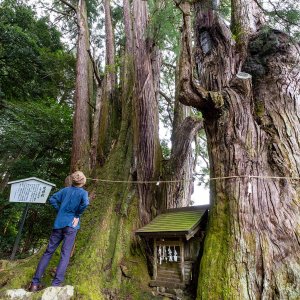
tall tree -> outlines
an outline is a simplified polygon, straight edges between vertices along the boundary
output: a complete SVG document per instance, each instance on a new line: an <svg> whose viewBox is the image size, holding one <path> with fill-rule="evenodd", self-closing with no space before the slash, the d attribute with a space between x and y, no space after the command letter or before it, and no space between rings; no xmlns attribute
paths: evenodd
<svg viewBox="0 0 300 300"><path fill-rule="evenodd" d="M134 50L135 86L134 108L136 123L137 121L136 134L137 176L138 181L148 181L155 180L159 174L159 164L161 159L159 149L158 126L158 111L153 78L151 58L151 49L147 43L147 33L148 7L146 1L137 0L133 0L133 28L134 32L133 39ZM149 220L151 213L151 207L154 202L153 196L154 194L153 185L145 184L139 184L138 188L141 201L140 206L140 217L145 224Z"/></svg>
<svg viewBox="0 0 300 300"><path fill-rule="evenodd" d="M184 104L195 107L203 113L205 129L207 136L211 168L211 176L217 179L211 181L211 200L213 204L201 263L198 290L198 299L298 299L300 286L299 265L299 190L295 181L288 178L293 177L299 178L298 156L299 152L299 86L295 83L299 75L299 45L293 42L285 33L263 27L263 17L255 1L232 1L232 27L231 31L219 16L213 1L206 0L195 3L195 58L192 53L190 27L190 11L188 2L181 6L184 17L184 32L182 43L180 81L180 99ZM239 71L247 72L253 76L243 73ZM196 66L197 74L193 73Z"/></svg>
<svg viewBox="0 0 300 300"><path fill-rule="evenodd" d="M89 102L91 90L89 78L90 72L90 64L88 52L90 47L89 40L89 32L87 16L87 4L85 0L78 0L77 8L68 3L67 5L71 7L76 13L78 30L77 39L77 51L76 70L75 103L75 109L73 122L73 143L72 147L71 170L72 171L80 169L88 172L90 168L90 125ZM67 2L63 1L61 2L65 3Z"/></svg>

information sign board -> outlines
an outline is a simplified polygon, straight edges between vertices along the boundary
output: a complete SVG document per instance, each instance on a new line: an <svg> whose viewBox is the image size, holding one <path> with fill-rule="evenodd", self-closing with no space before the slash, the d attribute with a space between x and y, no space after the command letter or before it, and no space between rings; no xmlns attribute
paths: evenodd
<svg viewBox="0 0 300 300"><path fill-rule="evenodd" d="M12 202L39 203L45 203L48 197L51 190L55 185L46 181L33 177L25 179L8 182L12 185L11 188L10 197L9 201Z"/></svg>

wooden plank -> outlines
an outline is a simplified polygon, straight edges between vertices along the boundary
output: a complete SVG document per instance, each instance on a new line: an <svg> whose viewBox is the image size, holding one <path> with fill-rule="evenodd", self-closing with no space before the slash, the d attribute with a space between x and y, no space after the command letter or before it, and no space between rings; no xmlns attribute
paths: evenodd
<svg viewBox="0 0 300 300"><path fill-rule="evenodd" d="M181 244L179 240L177 241L165 241L157 240L157 244L159 245L166 246L170 246L168 245L173 246L180 246L180 244Z"/></svg>
<svg viewBox="0 0 300 300"><path fill-rule="evenodd" d="M183 283L185 278L184 275L184 244L181 239L180 251L181 263L181 273L182 281Z"/></svg>
<svg viewBox="0 0 300 300"><path fill-rule="evenodd" d="M197 226L186 235L186 240L188 240L193 237L194 237L194 236L198 231L200 228L200 224L197 225Z"/></svg>
<svg viewBox="0 0 300 300"><path fill-rule="evenodd" d="M155 281L157 277L157 248L156 239L154 239L154 255L153 270L153 277Z"/></svg>
<svg viewBox="0 0 300 300"><path fill-rule="evenodd" d="M176 283L165 281L161 281L155 280L157 281L151 280L149 284L151 288L152 287L158 287L162 286L161 287L182 289L185 288L185 284L181 282L182 283Z"/></svg>
<svg viewBox="0 0 300 300"><path fill-rule="evenodd" d="M173 277L172 276L180 278L181 275L180 272L172 271L174 272L160 271L157 276L159 277L163 276L161 277L171 277L169 276Z"/></svg>
<svg viewBox="0 0 300 300"><path fill-rule="evenodd" d="M163 211L164 213L169 212L187 211L203 210L204 210L204 211L210 208L210 205L200 205L196 206L193 206L177 208L169 209Z"/></svg>

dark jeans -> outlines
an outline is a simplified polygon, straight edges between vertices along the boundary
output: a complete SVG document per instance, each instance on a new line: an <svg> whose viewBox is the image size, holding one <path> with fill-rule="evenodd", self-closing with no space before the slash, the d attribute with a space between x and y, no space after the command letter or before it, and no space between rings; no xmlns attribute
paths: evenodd
<svg viewBox="0 0 300 300"><path fill-rule="evenodd" d="M40 280L46 269L48 265L53 254L61 242L63 241L60 260L56 272L55 277L52 282L52 286L57 286L64 281L65 274L69 261L71 253L74 243L77 232L77 230L71 227L66 227L59 229L53 229L51 234L47 248L42 257L38 265L34 276L32 280L32 284L39 284Z"/></svg>

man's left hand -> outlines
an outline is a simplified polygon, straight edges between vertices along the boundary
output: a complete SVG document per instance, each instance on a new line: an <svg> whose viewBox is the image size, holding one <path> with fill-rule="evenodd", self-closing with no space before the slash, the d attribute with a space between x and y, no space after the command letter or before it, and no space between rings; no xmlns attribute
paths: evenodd
<svg viewBox="0 0 300 300"><path fill-rule="evenodd" d="M74 217L73 221L72 222L72 226L75 227L78 225L79 219L79 218Z"/></svg>

